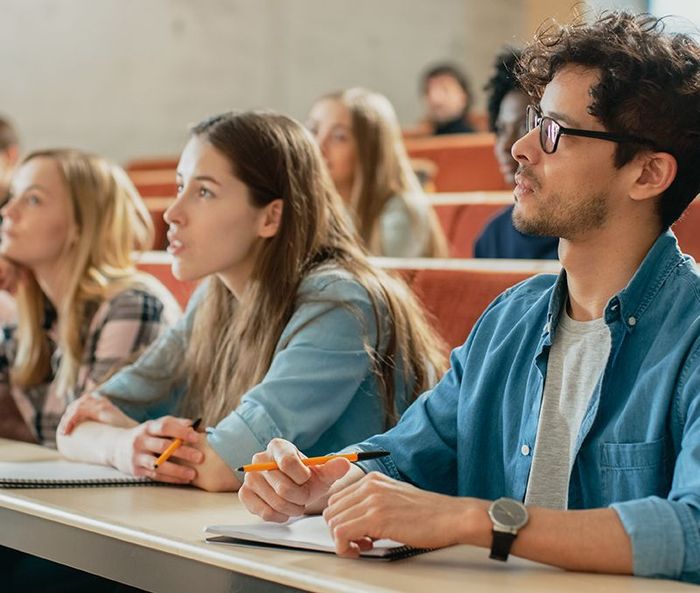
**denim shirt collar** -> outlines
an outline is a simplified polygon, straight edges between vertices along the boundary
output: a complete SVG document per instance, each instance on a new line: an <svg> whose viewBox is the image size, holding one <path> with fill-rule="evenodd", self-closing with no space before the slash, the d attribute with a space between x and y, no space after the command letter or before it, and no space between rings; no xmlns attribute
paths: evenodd
<svg viewBox="0 0 700 593"><path fill-rule="evenodd" d="M608 325L621 317L627 331L632 332L672 271L689 259L680 252L675 235L668 229L658 237L628 284L608 301L604 313L605 320ZM558 323L562 307L566 303L567 295L566 270L562 269L552 291L549 303L547 321L544 331L551 338Z"/></svg>

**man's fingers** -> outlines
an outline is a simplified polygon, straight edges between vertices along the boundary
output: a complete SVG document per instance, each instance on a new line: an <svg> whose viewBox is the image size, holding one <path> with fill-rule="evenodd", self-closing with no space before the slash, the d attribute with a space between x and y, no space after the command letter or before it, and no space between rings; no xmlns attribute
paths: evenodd
<svg viewBox="0 0 700 593"><path fill-rule="evenodd" d="M348 557L358 557L361 546L356 542L369 539L367 533L370 527L366 525L367 521L366 516L361 516L349 519L331 528L331 533L335 542L337 554Z"/></svg>
<svg viewBox="0 0 700 593"><path fill-rule="evenodd" d="M305 508L304 500L300 503L296 503L289 499L277 493L273 487L267 479L256 479L255 490L256 494L265 501L265 503L275 511L286 516L300 516L304 514ZM293 485L298 490L299 486ZM278 474L280 472L273 472Z"/></svg>
<svg viewBox="0 0 700 593"><path fill-rule="evenodd" d="M341 458L336 458L320 466L314 466L314 472L320 481L327 486L331 486L336 481L344 476L349 471L351 464L348 460Z"/></svg>
<svg viewBox="0 0 700 593"><path fill-rule="evenodd" d="M307 484L299 485L283 473L279 471L270 471L266 472L261 472L262 481L266 482L271 491L284 500L296 505L301 505L303 515L303 508L309 501L309 488Z"/></svg>
<svg viewBox="0 0 700 593"><path fill-rule="evenodd" d="M289 516L274 510L250 487L244 484L238 494L241 501L248 510L250 512L262 518L267 521L271 521L281 523L286 522L289 518Z"/></svg>
<svg viewBox="0 0 700 593"><path fill-rule="evenodd" d="M267 451L282 472L297 484L303 484L307 482L312 474L308 467L304 465L301 461L303 459L302 455L295 446L291 443L282 439L273 439L268 445Z"/></svg>

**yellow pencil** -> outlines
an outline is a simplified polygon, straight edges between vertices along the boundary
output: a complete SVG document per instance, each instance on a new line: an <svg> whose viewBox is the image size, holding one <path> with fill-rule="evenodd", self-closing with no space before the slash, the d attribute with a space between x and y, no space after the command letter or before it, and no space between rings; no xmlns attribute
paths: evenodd
<svg viewBox="0 0 700 593"><path fill-rule="evenodd" d="M183 443L182 439L176 438L157 459L154 463L154 469L156 469L162 464L168 460L172 455ZM195 431L201 423L201 418L197 418L192 424L191 426Z"/></svg>
<svg viewBox="0 0 700 593"><path fill-rule="evenodd" d="M344 454L333 454L324 456L307 458L301 460L303 465L310 466L320 465L337 458L343 458L353 462L382 457L390 455L388 451L369 451L365 452L356 452ZM256 471L267 471L280 469L275 462L265 462L263 463L249 464L237 468L237 471L251 472Z"/></svg>

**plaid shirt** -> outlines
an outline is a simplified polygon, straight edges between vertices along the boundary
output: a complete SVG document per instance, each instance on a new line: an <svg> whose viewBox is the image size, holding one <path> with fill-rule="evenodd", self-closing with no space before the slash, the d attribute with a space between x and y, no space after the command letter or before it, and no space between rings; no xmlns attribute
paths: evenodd
<svg viewBox="0 0 700 593"><path fill-rule="evenodd" d="M45 382L24 390L10 383L10 371L13 366L17 349L16 326L7 325L2 328L3 339L0 343L0 437L31 439L46 446L55 446L57 426L68 404L86 391L92 390L120 367L132 361L170 325L176 321L176 312L155 295L142 289L128 289L101 303L88 318L84 350L76 384L66 393L59 393L55 380L62 354L56 343L56 316L54 310L47 310L47 333L51 350L51 370Z"/></svg>

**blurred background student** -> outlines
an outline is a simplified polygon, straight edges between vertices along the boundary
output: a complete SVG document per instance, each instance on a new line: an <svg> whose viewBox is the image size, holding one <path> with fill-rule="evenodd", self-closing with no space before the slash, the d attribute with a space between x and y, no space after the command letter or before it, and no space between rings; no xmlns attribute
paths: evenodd
<svg viewBox="0 0 700 593"><path fill-rule="evenodd" d="M0 116L0 209L7 201L12 174L19 160L20 151L18 135L15 128L8 119ZM7 324L16 320L16 304L11 294L6 290L0 290L0 324ZM0 287L4 280L0 277ZM3 273L0 266L0 275Z"/></svg>
<svg viewBox="0 0 700 593"><path fill-rule="evenodd" d="M391 103L383 95L360 88L354 88L345 91L326 95L317 100L312 107L306 125L315 137L336 188L351 213L357 229L366 246L373 255L393 257L441 257L447 254L446 240L436 216L413 171L404 146L398 121Z"/></svg>
<svg viewBox="0 0 700 593"><path fill-rule="evenodd" d="M475 131L471 118L472 93L467 75L455 64L446 62L433 65L426 70L422 76L420 88L425 112L424 120L413 131L410 135L420 135L419 132L429 135L438 135L471 133Z"/></svg>
<svg viewBox="0 0 700 593"><path fill-rule="evenodd" d="M13 172L19 160L19 139L15 127L5 118L0 115L0 207L5 204L10 187L10 181Z"/></svg>
<svg viewBox="0 0 700 593"><path fill-rule="evenodd" d="M497 135L494 151L503 178L509 186L514 186L518 164L511 154L511 149L516 140L526 133L526 110L529 100L514 74L520 54L518 50L507 48L495 59L495 70L485 89L488 93L489 128ZM558 238L524 235L513 226L512 217L514 206L508 206L489 221L475 242L474 247L475 257L486 258L547 259L558 259Z"/></svg>
<svg viewBox="0 0 700 593"><path fill-rule="evenodd" d="M67 405L79 394L94 387L120 366L128 362L177 319L180 310L169 292L156 279L136 271L132 253L151 246L153 234L151 219L142 200L123 170L99 157L74 150L50 150L31 153L14 172L7 202L1 211L0 268L1 287L16 289L18 323L1 327L0 356L0 437L20 439L55 446L55 430Z"/></svg>
<svg viewBox="0 0 700 593"><path fill-rule="evenodd" d="M267 111L217 115L197 125L181 156L177 170L178 197L166 213L174 275L181 280L209 279L192 299L184 318L135 364L121 371L98 389L104 397L82 396L66 413L59 436L59 451L72 458L113 465L125 472L177 483L189 483L208 490L237 490L243 475L234 470L250 460L263 444L278 436L296 441L309 456L335 450L393 424L414 398L436 381L446 362L443 349L407 286L371 264L351 225L310 133L294 120ZM154 469L154 460L177 436L186 442L169 461ZM210 429L207 435L195 433L189 425L199 416ZM162 416L164 401L184 417Z"/></svg>

